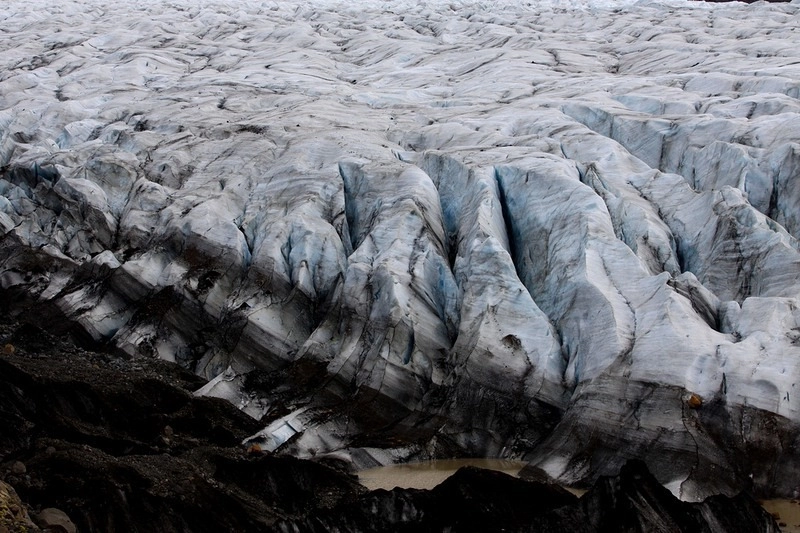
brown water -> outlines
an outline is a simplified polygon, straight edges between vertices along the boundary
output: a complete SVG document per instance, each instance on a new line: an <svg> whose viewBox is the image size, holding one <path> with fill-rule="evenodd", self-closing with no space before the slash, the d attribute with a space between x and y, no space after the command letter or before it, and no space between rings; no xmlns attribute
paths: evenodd
<svg viewBox="0 0 800 533"><path fill-rule="evenodd" d="M385 466L364 470L358 473L359 481L370 490L381 489L391 490L396 487L407 488L432 489L451 475L461 466L473 466L503 472L516 477L526 464L525 462L500 459L467 459L438 460L425 462ZM793 500L774 499L760 501L764 508L773 515L784 533L800 533L800 502ZM582 496L586 491L564 487L578 496Z"/></svg>
<svg viewBox="0 0 800 533"><path fill-rule="evenodd" d="M389 490L396 487L407 488L432 489L454 473L459 468L465 466L471 466L503 472L513 476L517 476L526 463L519 461L496 459L475 458L469 459L438 460L423 462L385 466L364 470L358 473L359 481L370 490L381 489Z"/></svg>
<svg viewBox="0 0 800 533"><path fill-rule="evenodd" d="M767 511L771 513L778 523L783 533L800 533L800 502L797 500L790 500L776 499L774 500L765 500L760 502Z"/></svg>

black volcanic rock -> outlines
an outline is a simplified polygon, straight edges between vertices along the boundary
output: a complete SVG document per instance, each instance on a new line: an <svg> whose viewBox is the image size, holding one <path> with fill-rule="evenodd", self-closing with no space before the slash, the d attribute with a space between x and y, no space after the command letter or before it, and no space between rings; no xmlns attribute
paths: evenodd
<svg viewBox="0 0 800 533"><path fill-rule="evenodd" d="M279 523L275 528L280 531L370 531L424 532L449 531L520 531L541 520L542 516L554 509L577 504L578 498L557 486L524 481L499 472L470 467L464 467L431 491L411 489L376 490L364 495L356 501L340 506L335 509L311 515L301 520Z"/></svg>
<svg viewBox="0 0 800 533"><path fill-rule="evenodd" d="M33 516L44 507L62 509L82 532L253 532L324 531L469 532L473 531L590 532L778 532L773 519L750 496L713 497L700 504L682 503L656 481L642 462L629 462L616 477L602 478L580 499L556 485L522 480L497 472L465 467L432 490L403 489L367 491L341 466L244 450L240 442L260 425L223 400L195 396L190 392L198 380L175 364L144 358L124 360L82 350L39 329L0 321L0 345L8 347L0 358L0 479L14 488Z"/></svg>
<svg viewBox="0 0 800 533"><path fill-rule="evenodd" d="M771 515L761 508L755 500L743 493L733 498L722 496L713 496L701 503L686 503L676 498L654 478L643 462L634 460L626 463L618 476L601 478L581 499L580 503L568 512L557 512L563 531L574 531L647 533L655 531L695 533L704 532L779 532Z"/></svg>
<svg viewBox="0 0 800 533"><path fill-rule="evenodd" d="M152 359L122 360L81 350L28 325L0 338L14 349L0 358L0 465L0 473L32 508L56 507L65 511L81 531L115 532L264 531L276 520L338 503L341 498L353 498L364 490L352 476L311 461L246 452L239 442L260 426L225 400L193 396L189 390L197 386L196 378L176 365ZM18 460L25 464L25 473L11 468Z"/></svg>
<svg viewBox="0 0 800 533"><path fill-rule="evenodd" d="M660 485L641 461L629 461L617 476L602 478L580 499L557 486L520 480L502 473L464 467L431 491L409 489L377 490L364 495L355 501L293 521L280 522L274 527L279 531L417 532L422 531L483 532L524 531L534 533L560 532L593 533L648 533L652 532L709 533L776 533L780 531L771 516L745 493L733 498L714 496L701 503L683 503Z"/></svg>

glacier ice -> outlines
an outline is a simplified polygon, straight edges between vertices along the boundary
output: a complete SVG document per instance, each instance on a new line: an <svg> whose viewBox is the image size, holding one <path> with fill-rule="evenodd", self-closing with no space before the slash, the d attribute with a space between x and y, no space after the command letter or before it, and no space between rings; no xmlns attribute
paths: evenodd
<svg viewBox="0 0 800 533"><path fill-rule="evenodd" d="M265 424L251 440L276 453L345 457L362 466L405 460L460 455L521 457L563 482L579 483L617 472L629 457L644 458L659 479L688 500L747 487L765 494L794 495L800 468L800 185L800 66L795 4L713 5L678 0L634 1L377 3L211 1L101 5L97 0L65 0L54 5L11 0L0 18L0 284L3 310L74 334L126 357L160 357L187 366L210 381L199 393L225 397Z"/></svg>

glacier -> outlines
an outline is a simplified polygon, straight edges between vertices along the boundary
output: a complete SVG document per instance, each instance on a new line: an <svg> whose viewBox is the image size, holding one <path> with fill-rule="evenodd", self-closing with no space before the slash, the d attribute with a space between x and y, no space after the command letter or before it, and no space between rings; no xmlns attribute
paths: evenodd
<svg viewBox="0 0 800 533"><path fill-rule="evenodd" d="M561 483L581 485L615 473L631 458L642 459L661 482L686 501L747 488L765 496L800 496L800 166L800 4L706 4L679 0L532 2L461 0L448 2L156 1L109 5L98 0L10 0L0 15L0 305L4 311L127 358L156 357L181 364L209 381L197 394L227 398L265 427L247 441L277 454L347 459L359 468L412 460L461 456L521 458Z"/></svg>

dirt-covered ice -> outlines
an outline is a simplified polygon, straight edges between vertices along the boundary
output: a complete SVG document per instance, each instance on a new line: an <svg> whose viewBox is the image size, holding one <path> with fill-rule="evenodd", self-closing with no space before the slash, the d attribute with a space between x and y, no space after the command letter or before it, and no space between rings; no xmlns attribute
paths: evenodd
<svg viewBox="0 0 800 533"><path fill-rule="evenodd" d="M407 460L457 456L522 458L568 485L616 473L629 457L644 459L660 481L688 500L744 488L792 498L800 491L800 246L800 103L800 4L662 2L357 2L161 1L125 2L10 0L0 14L0 281L3 308L128 357L158 357L178 362L210 381L201 393L225 397L264 423L254 440L266 449L306 457L330 454L364 467Z"/></svg>

